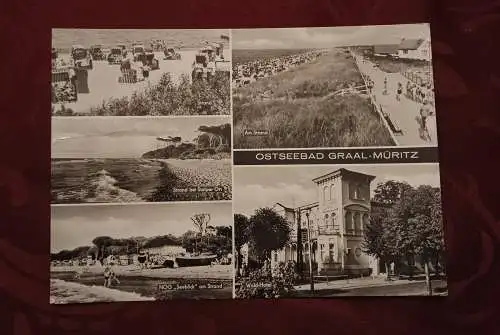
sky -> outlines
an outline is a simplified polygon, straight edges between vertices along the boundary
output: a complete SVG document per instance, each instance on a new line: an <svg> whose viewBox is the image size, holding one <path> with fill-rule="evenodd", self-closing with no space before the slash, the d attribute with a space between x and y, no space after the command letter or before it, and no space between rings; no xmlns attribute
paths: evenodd
<svg viewBox="0 0 500 335"><path fill-rule="evenodd" d="M430 38L430 30L428 24L407 24L401 25L360 26L344 27L304 28L241 29L236 29L232 30L232 45L233 49L293 49L316 48L329 48L339 46L366 45L386 44L399 43L402 38Z"/></svg>
<svg viewBox="0 0 500 335"><path fill-rule="evenodd" d="M223 225L232 225L232 208L230 202L220 202L218 203L187 203L153 204L121 205L94 205L72 206L51 206L51 252L54 253L64 249L71 249L81 246L91 246L94 238L98 236L109 236L115 238L123 238L143 236L148 237L171 234L178 236L189 230L193 231L194 227L190 218L195 213L211 213L211 219L209 224L214 226Z"/></svg>
<svg viewBox="0 0 500 335"><path fill-rule="evenodd" d="M70 28L60 29L56 28L52 30L52 46L56 48L69 48L75 44L81 44L88 47L92 44L102 44L105 46L110 47L120 43L130 44L137 41L145 42L154 39L159 39L166 40L167 43L177 46L183 45L189 47L198 46L204 41L219 41L221 35L229 35L229 29L78 29Z"/></svg>
<svg viewBox="0 0 500 335"><path fill-rule="evenodd" d="M185 141L191 141L201 133L196 130L202 125L218 125L232 122L229 117L207 117L145 118L111 117L87 118L83 117L71 118L52 118L52 158L139 158L146 152L157 148L156 136L179 136Z"/></svg>
<svg viewBox="0 0 500 335"><path fill-rule="evenodd" d="M380 164L378 165L353 165L317 166L277 166L269 167L239 166L234 168L234 189L233 193L234 211L248 216L253 214L255 209L262 207L269 207L278 202L291 207L304 205L318 201L315 184L312 179L343 168L353 171L372 175L376 177L371 184L372 197L374 188L380 183L388 180L405 181L414 187L424 184L439 187L440 183L438 164Z"/></svg>

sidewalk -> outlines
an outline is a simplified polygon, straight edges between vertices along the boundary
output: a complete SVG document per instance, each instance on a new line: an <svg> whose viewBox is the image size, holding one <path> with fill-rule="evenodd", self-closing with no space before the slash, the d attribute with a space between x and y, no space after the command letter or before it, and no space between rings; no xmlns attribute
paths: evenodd
<svg viewBox="0 0 500 335"><path fill-rule="evenodd" d="M396 280L386 281L384 276L379 276L374 278L370 277L340 280L335 280L328 282L315 282L314 284L315 290L334 289L353 289L371 287L389 286L420 282L415 280L416 281L402 280L403 279ZM310 284L303 284L294 287L298 291L310 291Z"/></svg>
<svg viewBox="0 0 500 335"><path fill-rule="evenodd" d="M363 63L362 56L356 55L355 59L359 69L365 76L369 76L374 82L373 94L377 103L382 107L383 111L389 115L390 119L395 121L403 131L403 135L396 135L399 144L408 146L417 145L437 145L436 138L433 136L431 143L421 139L419 130L420 126L417 120L421 105L413 100L409 99L404 95L406 86L408 80L400 73L386 73L375 67L371 61L367 60ZM398 83L403 84L403 93L400 101L396 101L396 92ZM383 95L384 87L384 79L387 78L387 83L388 95ZM435 125L430 126L435 129Z"/></svg>

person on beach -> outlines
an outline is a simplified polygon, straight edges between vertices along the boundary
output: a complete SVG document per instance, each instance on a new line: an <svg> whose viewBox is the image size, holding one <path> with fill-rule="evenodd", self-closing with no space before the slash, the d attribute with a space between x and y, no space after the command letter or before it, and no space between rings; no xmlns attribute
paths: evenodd
<svg viewBox="0 0 500 335"><path fill-rule="evenodd" d="M112 270L110 265L108 262L105 266L103 276L104 274L104 287L110 287L111 283L111 274Z"/></svg>
<svg viewBox="0 0 500 335"><path fill-rule="evenodd" d="M145 253L143 252L141 252L138 256L138 261L140 265L140 269L143 270L145 266L146 261L146 257L147 257Z"/></svg>
<svg viewBox="0 0 500 335"><path fill-rule="evenodd" d="M112 261L111 260L110 266L111 272L110 270L109 284L111 285L114 280L117 283L115 284L120 284L120 282L117 277L115 269L115 263Z"/></svg>

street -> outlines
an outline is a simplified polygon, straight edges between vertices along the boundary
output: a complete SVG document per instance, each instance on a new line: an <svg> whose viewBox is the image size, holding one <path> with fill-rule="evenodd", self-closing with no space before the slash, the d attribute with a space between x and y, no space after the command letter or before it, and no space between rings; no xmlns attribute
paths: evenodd
<svg viewBox="0 0 500 335"><path fill-rule="evenodd" d="M328 283L315 283L315 292L314 296L319 297L354 296L423 296L427 294L425 281L421 280L410 281L406 280L398 280L387 282L382 278L373 279L369 278L360 278L362 279L341 280ZM432 280L432 287L435 295L443 295L443 290L446 286L445 280ZM309 285L301 285L297 287L299 297L310 297Z"/></svg>
<svg viewBox="0 0 500 335"><path fill-rule="evenodd" d="M374 66L372 62L368 60L363 60L363 56L355 55L355 59L360 70L364 76L369 76L374 82L373 94L376 102L381 106L383 111L388 114L391 120L395 121L402 130L402 135L395 135L399 145L437 145L437 140L435 134L436 124L435 117L429 117L427 120L428 128L430 128L431 141L427 141L421 138L419 129L420 125L417 119L420 110L421 104L407 98L404 94L408 80L400 73L387 73ZM403 93L400 101L396 101L396 94L398 83L401 83L403 87ZM387 78L387 86L388 94L384 95L384 79Z"/></svg>

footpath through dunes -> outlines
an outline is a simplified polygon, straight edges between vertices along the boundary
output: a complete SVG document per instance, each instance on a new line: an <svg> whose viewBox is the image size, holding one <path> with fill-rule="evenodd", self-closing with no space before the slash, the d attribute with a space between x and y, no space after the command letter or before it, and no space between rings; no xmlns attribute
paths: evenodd
<svg viewBox="0 0 500 335"><path fill-rule="evenodd" d="M231 200L231 164L229 159L221 160L158 160L136 159L94 159L76 160L54 159L52 163L51 187L52 203L59 204L82 203L98 203L109 202L113 203L132 202L213 200Z"/></svg>
<svg viewBox="0 0 500 335"><path fill-rule="evenodd" d="M394 146L392 138L371 103L369 96L356 90L365 84L351 55L342 48L332 50L315 60L271 77L264 78L243 87L236 89L233 95L234 133L234 147L243 149L272 148L335 147L370 146ZM259 131L260 136L253 136L249 133Z"/></svg>

